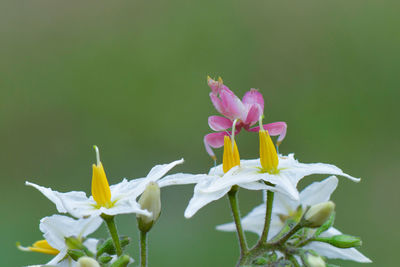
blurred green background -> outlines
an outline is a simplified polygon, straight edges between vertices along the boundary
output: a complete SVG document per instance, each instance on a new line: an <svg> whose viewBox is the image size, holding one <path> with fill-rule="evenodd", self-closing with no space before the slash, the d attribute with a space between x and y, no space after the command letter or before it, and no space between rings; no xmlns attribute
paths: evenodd
<svg viewBox="0 0 400 267"><path fill-rule="evenodd" d="M0 192L1 266L18 266L48 262L49 256L17 251L15 241L28 245L42 237L37 225L40 219L56 212L55 206L34 189L23 185L27 180L62 191L83 190L90 193L91 165L96 159L91 145L98 144L111 185L123 178L143 177L156 163L165 163L184 157L187 163L173 170L196 173L205 172L213 164L203 148L202 138L209 131L206 117L217 114L209 100L206 76L222 76L226 84L240 96L251 87L260 89L266 101L266 121L286 121L289 126L287 136L280 149L284 153L294 152L301 162L325 162L335 164L351 175L364 178L359 185L342 178L333 199L337 204L337 227L347 233L363 237L364 245L360 250L375 262L369 266L396 266L399 232L397 226L400 199L398 113L400 56L399 1L346 0L328 1L174 1L56 1L52 0L20 1L2 0L0 4ZM150 235L150 266L233 266L239 256L235 234L214 231L214 226L231 220L227 199L222 199L201 210L190 220L184 219L183 212L192 194L192 186L162 189L163 212L160 220ZM257 134L243 133L237 139L242 158L255 158L258 152ZM130 249L138 260L136 222L133 216L119 216L120 233L134 236L134 244ZM240 191L242 214L246 213L261 200L261 193ZM337 261L341 266L362 266L356 263ZM314 178L307 178L300 186L308 184ZM103 227L96 235L101 236L106 232Z"/></svg>

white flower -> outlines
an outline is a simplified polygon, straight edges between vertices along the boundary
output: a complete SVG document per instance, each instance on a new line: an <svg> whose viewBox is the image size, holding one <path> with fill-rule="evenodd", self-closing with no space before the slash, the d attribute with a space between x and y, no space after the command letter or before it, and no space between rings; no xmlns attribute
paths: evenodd
<svg viewBox="0 0 400 267"><path fill-rule="evenodd" d="M90 238L88 239L84 239L89 235L98 229L102 222L102 221L99 217L95 217L87 219L82 219L76 220L66 216L58 215L54 215L52 216L43 218L40 222L40 229L43 233L45 240L41 240L37 242L31 247L23 247L19 246L20 249L27 251L31 251L54 255L56 256L45 265L65 267L70 267L77 266L77 263L71 258L67 254L69 248L64 238L73 237L84 244L92 253L95 253L98 240Z"/></svg>
<svg viewBox="0 0 400 267"><path fill-rule="evenodd" d="M97 147L95 147L97 155L97 165L93 164L92 192L92 196L87 197L85 192L77 191L62 193L26 181L26 185L31 186L37 189L56 205L57 210L62 213L68 213L75 217L80 218L92 216L98 216L102 214L113 216L119 214L135 213L150 216L151 213L140 208L140 206L136 201L136 197L143 192L148 182L152 181L156 181L166 174L168 171L178 164L183 163L183 159L175 161L169 164L157 165L150 171L147 177L133 180L129 182L125 179L121 182L115 185L109 186L99 155ZM180 177L187 177L186 181L191 181L195 175L188 175L178 174L163 181L162 185L169 185L178 183L181 180Z"/></svg>
<svg viewBox="0 0 400 267"><path fill-rule="evenodd" d="M314 174L330 174L343 176L357 182L361 179L355 178L345 173L340 169L333 165L321 163L299 163L294 157L294 153L287 156L279 155L278 171L275 173L270 173L262 171L262 167L259 159L247 160L241 160L240 165L232 168L226 173L224 173L222 164L210 169L209 174L204 176L196 186L194 190L194 194L185 212L185 217L190 218L201 208L209 203L222 197L230 190L233 185L237 185L246 189L253 190L261 190L266 189L284 194L295 201L299 200L299 194L296 188L297 184L303 177ZM268 186L263 182L270 182L276 186Z"/></svg>
<svg viewBox="0 0 400 267"><path fill-rule="evenodd" d="M273 205L271 224L268 239L270 239L280 232L285 222L280 218L298 216L301 211L297 209L300 205L303 210L308 206L310 206L328 201L331 195L336 188L339 180L334 176L332 176L320 182L315 182L305 188L300 194L300 198L296 201L287 197L286 195L280 193L276 193ZM371 260L366 257L354 248L341 249L322 242L311 242L303 248L314 250L321 255L330 258L336 258L361 262L371 262ZM265 202L255 208L247 215L242 220L242 225L244 230L256 233L260 236L263 230L265 219ZM223 231L236 231L235 223L229 223L227 224L217 226L217 229ZM341 232L332 227L320 235L322 237L328 237L341 234Z"/></svg>

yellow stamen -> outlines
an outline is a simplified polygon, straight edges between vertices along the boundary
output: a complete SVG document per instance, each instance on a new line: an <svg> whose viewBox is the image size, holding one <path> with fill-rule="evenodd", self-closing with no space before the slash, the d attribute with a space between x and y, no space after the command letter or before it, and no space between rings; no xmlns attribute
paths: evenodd
<svg viewBox="0 0 400 267"><path fill-rule="evenodd" d="M99 206L108 207L112 206L111 197L111 193L108 181L102 164L100 160L98 148L95 145L94 147L96 151L97 160L97 164L93 164L92 189L92 196Z"/></svg>
<svg viewBox="0 0 400 267"><path fill-rule="evenodd" d="M236 166L240 165L240 158L237 146L235 140L233 140L233 145L231 138L227 136L224 136L224 142L223 163L223 169L224 173L226 173L232 168Z"/></svg>
<svg viewBox="0 0 400 267"><path fill-rule="evenodd" d="M268 132L261 128L260 129L259 133L260 151L260 160L263 171L265 171L271 174L275 174L278 173L278 162L279 164L278 156L276 150L276 149Z"/></svg>
<svg viewBox="0 0 400 267"><path fill-rule="evenodd" d="M40 240L36 242L30 247L23 247L18 244L20 243L17 243L17 246L20 250L27 251L37 252L47 254L53 255L57 255L59 252L58 250L50 246L46 240Z"/></svg>

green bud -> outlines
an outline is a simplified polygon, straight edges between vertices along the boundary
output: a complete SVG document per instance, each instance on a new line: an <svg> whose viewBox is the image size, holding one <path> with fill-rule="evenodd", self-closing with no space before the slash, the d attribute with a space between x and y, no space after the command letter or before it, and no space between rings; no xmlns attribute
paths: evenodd
<svg viewBox="0 0 400 267"><path fill-rule="evenodd" d="M306 260L309 267L325 267L326 265L325 261L319 256L315 256L311 254L308 254Z"/></svg>
<svg viewBox="0 0 400 267"><path fill-rule="evenodd" d="M348 235L335 235L337 236L329 237L321 237L314 239L317 241L324 242L339 248L347 248L358 247L362 245L362 242L360 238Z"/></svg>
<svg viewBox="0 0 400 267"><path fill-rule="evenodd" d="M144 232L148 232L152 227L159 217L161 211L160 188L156 182L150 182L141 196L138 202L143 210L144 208L153 214L148 216L137 214L138 228L139 226L140 231Z"/></svg>
<svg viewBox="0 0 400 267"><path fill-rule="evenodd" d="M98 260L101 264L105 264L111 261L112 259L112 257L110 256L102 256L98 258Z"/></svg>
<svg viewBox="0 0 400 267"><path fill-rule="evenodd" d="M315 235L316 236L318 237L319 235L327 230L332 226L333 226L335 218L335 212L332 212L331 216L330 217L321 227L316 230Z"/></svg>
<svg viewBox="0 0 400 267"><path fill-rule="evenodd" d="M86 256L82 257L78 260L78 267L100 267L99 263L94 259Z"/></svg>
<svg viewBox="0 0 400 267"><path fill-rule="evenodd" d="M325 202L314 205L305 213L304 218L304 226L314 228L319 227L325 223L330 217L335 208L335 204L333 202L329 201Z"/></svg>
<svg viewBox="0 0 400 267"><path fill-rule="evenodd" d="M112 238L108 239L101 244L102 245L98 247L97 252L97 256L99 256L103 254L104 253L108 253L106 254L112 255L116 254L116 251L113 242Z"/></svg>
<svg viewBox="0 0 400 267"><path fill-rule="evenodd" d="M69 249L76 249L83 250L85 248L80 239L79 239L75 237L71 236L72 237L65 237L65 242L66 244Z"/></svg>
<svg viewBox="0 0 400 267"><path fill-rule="evenodd" d="M123 255L119 257L111 266L112 267L125 267L129 264L130 260L130 257L127 255Z"/></svg>
<svg viewBox="0 0 400 267"><path fill-rule="evenodd" d="M121 247L123 248L128 245L130 244L131 240L131 238L127 236L120 236L119 238Z"/></svg>

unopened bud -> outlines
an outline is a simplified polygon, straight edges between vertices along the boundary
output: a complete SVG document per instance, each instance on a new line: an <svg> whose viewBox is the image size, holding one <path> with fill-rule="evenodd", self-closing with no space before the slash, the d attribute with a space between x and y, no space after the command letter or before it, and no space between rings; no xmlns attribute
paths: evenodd
<svg viewBox="0 0 400 267"><path fill-rule="evenodd" d="M138 224L140 231L144 232L148 232L152 227L159 217L161 211L160 188L156 182L150 182L141 196L138 202L143 210L145 209L152 213L149 217L144 215L138 214L137 217Z"/></svg>
<svg viewBox="0 0 400 267"><path fill-rule="evenodd" d="M324 242L339 248L348 248L357 247L361 246L362 242L360 238L348 235L335 235L337 236L327 237L320 237L315 240L317 241Z"/></svg>
<svg viewBox="0 0 400 267"><path fill-rule="evenodd" d="M99 263L94 259L86 256L79 258L77 266L80 267L100 267Z"/></svg>
<svg viewBox="0 0 400 267"><path fill-rule="evenodd" d="M307 259L308 266L313 267L325 267L326 265L325 261L319 256L315 256L311 254L308 254Z"/></svg>
<svg viewBox="0 0 400 267"><path fill-rule="evenodd" d="M307 211L304 217L306 227L310 227L312 228L319 227L325 223L330 217L335 208L335 204L333 202L329 201L325 202L314 205Z"/></svg>

